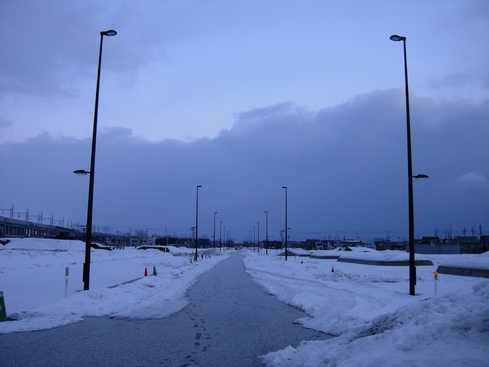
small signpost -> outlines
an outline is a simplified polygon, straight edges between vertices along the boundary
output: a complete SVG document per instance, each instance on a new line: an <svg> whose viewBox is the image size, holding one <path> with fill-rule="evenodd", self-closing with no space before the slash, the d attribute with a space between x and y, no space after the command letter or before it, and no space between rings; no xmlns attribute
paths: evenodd
<svg viewBox="0 0 489 367"><path fill-rule="evenodd" d="M67 298L68 283L69 271L69 267L66 267L65 270L65 298Z"/></svg>
<svg viewBox="0 0 489 367"><path fill-rule="evenodd" d="M438 281L438 273L439 275L438 271L435 271L434 274L434 283L435 291L435 295L437 295Z"/></svg>

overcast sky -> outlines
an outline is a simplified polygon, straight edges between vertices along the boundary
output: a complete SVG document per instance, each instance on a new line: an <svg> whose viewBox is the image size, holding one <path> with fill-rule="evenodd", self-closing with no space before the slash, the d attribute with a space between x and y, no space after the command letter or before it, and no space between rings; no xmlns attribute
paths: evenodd
<svg viewBox="0 0 489 367"><path fill-rule="evenodd" d="M431 178L414 182L416 230L418 236L440 234L443 238L451 227L453 235L489 232L489 46L489 2L483 0L257 1L118 1L0 0L0 208L7 217L12 204L22 219L27 209L35 222L40 213L59 222L85 224L89 178L73 175L72 170L89 168L100 30L116 29L117 37L104 37L95 180L94 224L120 231L147 229L149 233L188 235L195 224L196 185L203 185L199 190L199 233L212 239L214 212L218 239L220 221L232 237L241 242L259 229L262 240L265 234L265 212L269 212L269 237L278 240L284 224L285 191L281 186L288 186L288 223L291 239L341 237L366 239L389 234L393 240L407 238L407 172L403 45L388 39L393 33L407 37L414 174L425 173Z"/></svg>

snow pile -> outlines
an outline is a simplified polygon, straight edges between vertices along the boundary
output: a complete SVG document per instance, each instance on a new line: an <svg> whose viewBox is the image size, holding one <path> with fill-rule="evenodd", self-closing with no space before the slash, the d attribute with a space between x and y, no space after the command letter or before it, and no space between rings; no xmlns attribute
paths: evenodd
<svg viewBox="0 0 489 367"><path fill-rule="evenodd" d="M403 306L394 312L378 316L366 325L358 325L358 319L344 325L346 331L339 336L325 341L304 342L296 349L289 347L284 350L268 354L263 360L269 366L379 366L484 366L489 356L489 282L475 284L473 293L466 295L449 294L422 301L415 305Z"/></svg>
<svg viewBox="0 0 489 367"><path fill-rule="evenodd" d="M440 275L438 286L438 295L434 295L434 272L438 265L417 267L416 297L409 296L408 266L387 267L342 263L331 260L295 259L285 262L283 258L250 254L244 259L248 273L271 294L275 294L280 299L307 312L311 317L298 320L304 326L322 331L333 337L325 341L305 341L295 349L291 346L263 357L264 364L277 367L294 366L486 366L489 354L489 281L476 278L447 275ZM455 255L437 256L433 261L444 261L449 256L452 262L457 262ZM374 255L381 260L392 258L391 254L381 252ZM482 255L471 255L474 262L484 261ZM460 258L470 263L470 259L461 254Z"/></svg>
<svg viewBox="0 0 489 367"><path fill-rule="evenodd" d="M476 256L472 255L461 255L457 258L452 258L448 257L442 261L440 265L448 267L461 268L459 267L466 268L485 270L489 270L489 252L487 252Z"/></svg>
<svg viewBox="0 0 489 367"><path fill-rule="evenodd" d="M349 252L345 251L341 253L341 258L352 259L358 259L372 261L382 261L386 262L401 261L409 261L409 253L402 251L394 251L390 250L380 251L373 250L369 248L364 248L361 251L362 248L353 248L356 250ZM415 260L427 260L427 256L420 254L415 254Z"/></svg>

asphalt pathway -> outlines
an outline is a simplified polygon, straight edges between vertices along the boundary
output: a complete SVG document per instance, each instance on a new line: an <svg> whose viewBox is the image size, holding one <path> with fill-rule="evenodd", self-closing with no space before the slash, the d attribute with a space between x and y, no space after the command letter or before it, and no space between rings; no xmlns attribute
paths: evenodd
<svg viewBox="0 0 489 367"><path fill-rule="evenodd" d="M268 294L245 273L241 255L234 252L229 259L224 260L208 273L204 274L188 293L190 304L182 310L167 318L147 320L133 319L87 318L82 322L44 331L14 333L0 335L0 366L169 366L173 367L208 366L236 367L241 366L262 366L260 356L289 346L296 346L303 340L327 339L325 335L293 323L295 319L306 316L303 312L287 305Z"/></svg>

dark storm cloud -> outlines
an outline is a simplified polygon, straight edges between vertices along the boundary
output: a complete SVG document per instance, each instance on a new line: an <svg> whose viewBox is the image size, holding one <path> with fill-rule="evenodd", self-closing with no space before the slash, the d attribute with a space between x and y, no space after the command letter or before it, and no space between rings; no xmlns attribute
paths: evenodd
<svg viewBox="0 0 489 367"><path fill-rule="evenodd" d="M84 78L88 77L92 80L96 70L100 32L112 28L122 27L124 42L105 42L104 53L110 53L111 57L104 61L104 71L117 73L125 83L132 83L140 67L163 57L164 53L158 41L160 33L146 23L142 23L134 30L128 34L124 34L125 27L140 16L141 6L137 5L119 4L113 10L110 2L106 4L90 1L77 2L43 1L30 1L21 0L14 2L3 2L0 6L0 33L2 49L8 51L0 54L0 93L24 93L40 96L53 95L76 96ZM15 27L11 27L11 19L15 19Z"/></svg>
<svg viewBox="0 0 489 367"><path fill-rule="evenodd" d="M299 238L341 235L354 235L357 229L364 238L387 230L404 238L407 233L406 128L403 89L366 93L334 108L311 111L288 102L237 113L231 130L222 130L215 139L200 139L190 142L171 140L152 142L136 137L130 129L114 128L101 131L98 139L94 221L99 224L117 227L148 228L177 235L186 234L195 223L195 185L203 185L199 192L202 235L212 236L213 212L218 211L217 224L221 221L236 239L241 240L260 222L263 239L265 210L270 213L270 235L279 238L284 216L284 185L289 188L289 224L292 236ZM441 103L425 98L412 98L413 173L427 173L431 179L415 183L417 229L425 234L443 230L453 223L454 228L489 224L489 168L487 164L489 128L489 103ZM74 169L88 169L90 141L43 135L21 143L1 144L2 168L2 204L40 211L84 222L88 179L71 174Z"/></svg>

